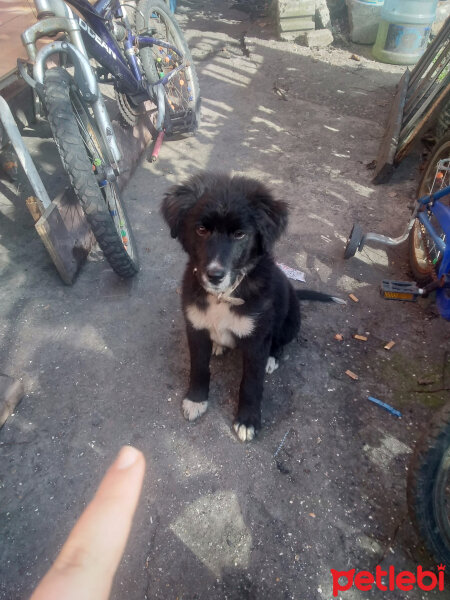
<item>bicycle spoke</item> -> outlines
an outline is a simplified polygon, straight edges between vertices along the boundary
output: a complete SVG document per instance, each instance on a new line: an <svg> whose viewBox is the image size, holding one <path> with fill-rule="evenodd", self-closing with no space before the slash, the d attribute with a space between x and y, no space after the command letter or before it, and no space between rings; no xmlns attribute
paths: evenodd
<svg viewBox="0 0 450 600"><path fill-rule="evenodd" d="M92 163L94 172L103 174L103 170L108 163L104 159L101 144L90 124L92 117L86 109L78 101L77 97L73 95L72 102L74 113L81 135L82 139ZM126 220L122 212L118 197L115 183L105 179L98 183L105 200L106 205L115 225L116 230L120 235L124 246L132 259L133 257L133 249L129 242L129 235L126 226Z"/></svg>

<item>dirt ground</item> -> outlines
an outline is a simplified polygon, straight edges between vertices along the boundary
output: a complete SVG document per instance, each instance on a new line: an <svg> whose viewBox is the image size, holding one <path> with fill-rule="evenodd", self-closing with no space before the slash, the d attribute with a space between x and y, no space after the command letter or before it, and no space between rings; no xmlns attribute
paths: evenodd
<svg viewBox="0 0 450 600"><path fill-rule="evenodd" d="M0 599L26 598L44 573L121 444L130 443L144 451L149 468L132 533L114 585L112 599L263 599L332 600L331 569L375 570L376 565L415 571L418 564L431 564L409 521L406 503L406 476L412 449L427 419L448 394L450 325L438 317L432 302L404 303L384 301L378 292L381 279L409 280L407 247L367 249L348 262L343 259L344 242L355 220L366 230L398 235L406 224L420 174L418 151L403 162L388 185L373 187L367 165L375 158L393 93L404 68L375 63L360 45L313 50L276 40L270 20L233 8L233 1L185 0L176 14L189 39L199 76L203 100L203 120L197 137L166 142L155 165L142 160L124 194L141 254L142 271L131 281L119 281L98 252L93 254L73 287L63 286L37 236L23 202L12 185L0 180L0 337L0 371L24 380L26 396L0 432ZM166 187L202 169L241 173L261 179L290 204L290 228L276 249L277 260L306 272L306 287L331 292L349 300L345 306L304 303L301 337L287 348L280 369L266 379L262 432L253 443L242 445L231 430L241 369L238 353L213 359L210 409L197 424L186 424L179 409L188 374L188 357L178 288L186 259L159 216L159 205ZM45 123L24 132L45 179L58 186L58 167ZM403 412L401 420L368 402L368 394L384 400ZM388 597L381 592L362 593L354 589L342 593L342 600ZM424 591L392 592L392 598L425 599ZM359 375L357 382L344 375L347 368ZM444 598L444 593L427 592L426 598ZM366 343L351 338L356 333L368 336ZM390 339L396 344L389 352L383 348Z"/></svg>

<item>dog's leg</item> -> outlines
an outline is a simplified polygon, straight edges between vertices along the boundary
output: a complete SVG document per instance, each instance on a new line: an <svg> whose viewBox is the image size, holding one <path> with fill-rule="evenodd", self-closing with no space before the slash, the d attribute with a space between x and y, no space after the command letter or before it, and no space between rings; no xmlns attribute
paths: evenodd
<svg viewBox="0 0 450 600"><path fill-rule="evenodd" d="M209 334L207 330L196 330L188 324L187 329L188 342L190 354L190 378L188 391L183 401L182 406L184 417L189 421L194 421L206 412L208 405L208 399L210 376L209 363L211 355L212 343Z"/></svg>
<svg viewBox="0 0 450 600"><path fill-rule="evenodd" d="M280 329L274 337L273 336L269 357L266 366L266 373L271 374L279 367L279 360L282 354L284 346L288 343L291 342L298 333L300 328L300 309L298 300L292 287L289 284L289 293L290 295L288 312L284 320Z"/></svg>
<svg viewBox="0 0 450 600"><path fill-rule="evenodd" d="M266 340L263 344L257 346L251 344L243 346L243 375L240 387L239 404L237 416L233 426L236 433L241 441L251 441L255 436L261 425L261 404L265 371L266 366L269 356L270 344L270 340Z"/></svg>
<svg viewBox="0 0 450 600"><path fill-rule="evenodd" d="M271 355L268 359L266 364L265 371L268 374L272 374L279 367L279 363L276 357Z"/></svg>
<svg viewBox="0 0 450 600"><path fill-rule="evenodd" d="M224 354L225 352L225 347L216 343L217 342L213 342L212 347L212 354L216 356L220 356Z"/></svg>

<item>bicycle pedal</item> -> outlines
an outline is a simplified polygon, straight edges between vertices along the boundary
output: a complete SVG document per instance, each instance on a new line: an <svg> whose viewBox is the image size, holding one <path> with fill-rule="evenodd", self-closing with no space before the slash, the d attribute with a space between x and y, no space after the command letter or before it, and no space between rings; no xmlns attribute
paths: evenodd
<svg viewBox="0 0 450 600"><path fill-rule="evenodd" d="M416 301L418 296L422 295L422 290L413 282L396 281L388 280L383 280L381 286L380 293L385 299L400 300L413 302Z"/></svg>
<svg viewBox="0 0 450 600"><path fill-rule="evenodd" d="M197 125L194 111L189 111L186 113L179 113L174 115L170 115L170 128L165 132L169 135L175 135L178 133L195 132Z"/></svg>

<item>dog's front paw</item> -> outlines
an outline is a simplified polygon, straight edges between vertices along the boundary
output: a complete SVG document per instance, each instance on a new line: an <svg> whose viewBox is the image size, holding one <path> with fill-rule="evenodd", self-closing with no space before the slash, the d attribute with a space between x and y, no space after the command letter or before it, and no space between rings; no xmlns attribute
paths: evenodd
<svg viewBox="0 0 450 600"><path fill-rule="evenodd" d="M207 401L198 402L194 402L185 397L182 403L182 408L184 417L189 421L194 421L205 413L207 409L208 405Z"/></svg>
<svg viewBox="0 0 450 600"><path fill-rule="evenodd" d="M265 370L267 374L270 374L274 372L279 366L279 364L276 358L272 356L269 356L269 357L266 364Z"/></svg>
<svg viewBox="0 0 450 600"><path fill-rule="evenodd" d="M238 421L234 423L233 427L239 439L243 442L252 441L256 434L256 428L252 425L246 425L241 423Z"/></svg>
<svg viewBox="0 0 450 600"><path fill-rule="evenodd" d="M212 354L215 356L220 356L224 354L225 352L225 347L216 343L217 342L213 342L212 347Z"/></svg>

